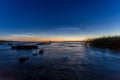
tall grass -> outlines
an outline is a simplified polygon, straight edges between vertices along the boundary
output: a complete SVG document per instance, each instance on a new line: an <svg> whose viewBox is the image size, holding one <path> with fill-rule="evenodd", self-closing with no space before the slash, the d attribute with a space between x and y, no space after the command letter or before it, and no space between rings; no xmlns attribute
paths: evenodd
<svg viewBox="0 0 120 80"><path fill-rule="evenodd" d="M87 40L87 44L89 44L89 46L100 48L107 48L113 50L120 51L120 36L110 36L108 37L104 37L92 39L88 41Z"/></svg>

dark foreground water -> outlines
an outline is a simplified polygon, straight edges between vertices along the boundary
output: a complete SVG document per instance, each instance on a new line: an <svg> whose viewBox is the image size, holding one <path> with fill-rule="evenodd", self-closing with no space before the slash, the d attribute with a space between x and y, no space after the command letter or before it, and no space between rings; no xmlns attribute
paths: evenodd
<svg viewBox="0 0 120 80"><path fill-rule="evenodd" d="M76 42L74 43L53 43L50 45L45 45L39 46L40 48L45 49L45 52L43 54L36 55L32 55L37 53L38 54L38 50L11 50L9 45L0 45L0 80L120 80L120 53L111 52L108 50L103 50L92 48L87 48L82 45L82 43ZM29 58L29 60L23 63L21 63L20 64L19 59L21 56L28 56Z"/></svg>

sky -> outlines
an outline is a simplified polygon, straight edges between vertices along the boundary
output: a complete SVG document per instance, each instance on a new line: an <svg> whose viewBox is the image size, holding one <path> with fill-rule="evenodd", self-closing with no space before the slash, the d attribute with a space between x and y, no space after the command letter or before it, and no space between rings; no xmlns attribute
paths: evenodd
<svg viewBox="0 0 120 80"><path fill-rule="evenodd" d="M56 41L63 40L79 40L77 41L82 40L89 38L102 36L113 35L120 35L120 0L0 0L0 39L11 40L31 41L37 41L52 40Z"/></svg>

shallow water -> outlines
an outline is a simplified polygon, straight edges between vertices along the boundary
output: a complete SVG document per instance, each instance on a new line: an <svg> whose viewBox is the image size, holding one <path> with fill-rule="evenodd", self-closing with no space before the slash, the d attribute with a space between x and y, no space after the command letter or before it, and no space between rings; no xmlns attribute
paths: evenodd
<svg viewBox="0 0 120 80"><path fill-rule="evenodd" d="M87 48L82 45L84 43L76 42L66 42L62 43L53 43L49 45L40 45L39 47L40 49L44 49L45 51L43 54L35 55L32 54L38 54L39 49L29 50L11 50L9 45L4 44L6 45L0 45L0 80L120 80L120 53L111 52L108 50L104 50L93 48ZM21 56L28 56L29 58L29 60L23 63L21 63L20 64L19 59Z"/></svg>

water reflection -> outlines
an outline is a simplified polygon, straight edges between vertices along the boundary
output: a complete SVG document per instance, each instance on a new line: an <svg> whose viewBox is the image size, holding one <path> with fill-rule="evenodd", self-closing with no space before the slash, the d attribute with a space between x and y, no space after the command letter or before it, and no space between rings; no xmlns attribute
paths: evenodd
<svg viewBox="0 0 120 80"><path fill-rule="evenodd" d="M8 47L10 46L0 45L1 50L0 48L0 80L119 80L120 78L120 56L118 53L107 51L109 50L104 50L93 48L87 48L82 45L84 43L77 42L69 43L53 43L50 45L39 45L39 49L27 50L12 50ZM29 57L29 60L21 64L20 62L19 64L19 59L21 56L25 56ZM38 52L42 49L44 49L44 52L40 53ZM2 50L5 48L7 50Z"/></svg>

